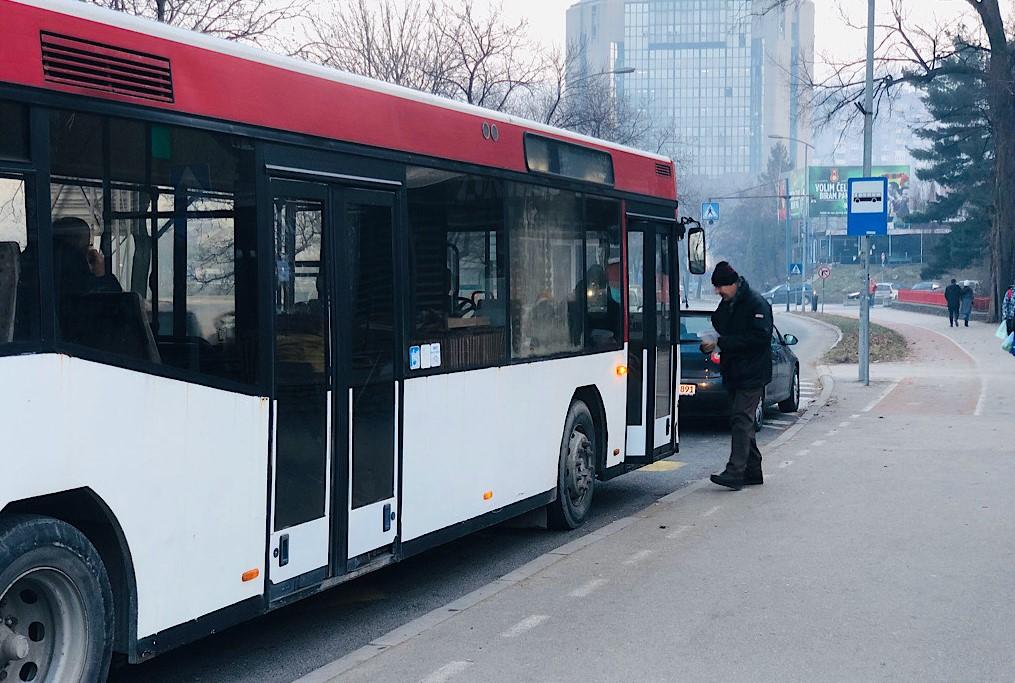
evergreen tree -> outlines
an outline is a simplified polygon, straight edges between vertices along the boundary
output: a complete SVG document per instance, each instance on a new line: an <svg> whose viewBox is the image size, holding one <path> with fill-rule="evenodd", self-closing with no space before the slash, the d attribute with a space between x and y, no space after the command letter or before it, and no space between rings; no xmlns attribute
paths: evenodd
<svg viewBox="0 0 1015 683"><path fill-rule="evenodd" d="M989 252L994 190L994 148L988 112L988 92L983 80L959 73L935 79L926 84L923 100L935 123L916 132L917 137L928 143L927 148L911 150L914 157L926 166L917 172L919 179L933 181L943 188L944 193L912 220L948 223L953 230L937 244L921 276L930 278L981 262ZM983 68L982 65L964 64L972 67ZM979 59L967 56L962 61Z"/></svg>

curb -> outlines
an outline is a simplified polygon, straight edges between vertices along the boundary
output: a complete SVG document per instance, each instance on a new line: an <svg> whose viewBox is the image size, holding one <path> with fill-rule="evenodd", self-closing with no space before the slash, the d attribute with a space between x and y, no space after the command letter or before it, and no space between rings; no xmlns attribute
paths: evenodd
<svg viewBox="0 0 1015 683"><path fill-rule="evenodd" d="M841 329L834 325L812 317L790 312L789 315L810 321L819 325L827 328L835 332L836 336L836 340L825 353L827 353L832 350L841 342L843 335Z"/></svg>
<svg viewBox="0 0 1015 683"><path fill-rule="evenodd" d="M820 364L817 368L819 374L818 378L822 388L819 396L814 403L801 413L796 423L771 443L766 446L766 450L779 448L794 437L805 425L815 417L820 409L826 406L834 389L835 383L828 367Z"/></svg>

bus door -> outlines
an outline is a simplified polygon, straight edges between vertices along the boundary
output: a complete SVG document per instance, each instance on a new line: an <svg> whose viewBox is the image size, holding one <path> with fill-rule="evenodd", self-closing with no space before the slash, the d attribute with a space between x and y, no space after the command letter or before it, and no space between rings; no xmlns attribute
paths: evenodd
<svg viewBox="0 0 1015 683"><path fill-rule="evenodd" d="M394 193L272 178L274 311L274 378L272 436L272 495L269 575L273 600L347 571L382 552L390 553L397 531L397 435L398 385L395 381Z"/></svg>
<svg viewBox="0 0 1015 683"><path fill-rule="evenodd" d="M325 185L271 179L273 254L273 311L274 325L272 417L272 494L269 563L270 597L275 599L321 581L328 576L331 535L331 492L333 449L333 406L335 399L335 366L333 362L333 302L329 256L332 231L329 187Z"/></svg>
<svg viewBox="0 0 1015 683"><path fill-rule="evenodd" d="M342 241L341 284L344 298L342 328L348 334L343 353L343 363L347 365L346 379L343 385L348 429L345 435L347 447L347 544L345 554L350 570L381 552L390 553L398 528L398 420L400 383L395 380L396 336L394 245L395 193L375 190L344 189L340 192L339 211L342 221L340 236Z"/></svg>
<svg viewBox="0 0 1015 683"><path fill-rule="evenodd" d="M673 453L675 441L675 361L673 343L673 324L676 302L676 272L673 266L674 221L627 214L629 356L626 461L636 464L653 462Z"/></svg>

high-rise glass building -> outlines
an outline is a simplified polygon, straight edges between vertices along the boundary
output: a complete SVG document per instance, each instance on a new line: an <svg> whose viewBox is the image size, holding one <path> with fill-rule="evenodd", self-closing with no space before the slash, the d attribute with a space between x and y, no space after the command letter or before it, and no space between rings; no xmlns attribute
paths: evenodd
<svg viewBox="0 0 1015 683"><path fill-rule="evenodd" d="M768 0L581 0L567 11L567 35L569 48L583 51L575 78L585 78L597 73L633 68L633 72L614 76L617 95L652 118L653 127L667 139L664 151L682 163L685 174L713 177L755 175L764 169L775 135L811 141L810 125L802 111L802 71L813 65L814 37L814 8L812 0L794 0L767 12ZM804 145L785 140L794 167L804 166Z"/></svg>

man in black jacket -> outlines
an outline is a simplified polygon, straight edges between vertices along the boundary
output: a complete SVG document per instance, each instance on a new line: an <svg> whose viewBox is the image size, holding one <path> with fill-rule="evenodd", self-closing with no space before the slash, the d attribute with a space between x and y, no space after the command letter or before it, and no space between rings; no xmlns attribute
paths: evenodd
<svg viewBox="0 0 1015 683"><path fill-rule="evenodd" d="M724 260L715 267L711 280L722 300L710 319L719 336L717 344L720 352L720 367L724 385L731 398L731 453L724 472L710 476L712 482L736 490L745 485L764 483L761 467L762 457L757 445L754 424L754 417L765 388L772 378L771 345L773 326L771 306L761 295L751 289L746 281ZM716 343L706 341L701 344L703 351L710 352L715 349Z"/></svg>
<svg viewBox="0 0 1015 683"><path fill-rule="evenodd" d="M950 327L954 326L958 326L959 320L959 308L962 295L962 289L953 277L950 284L945 288L944 295L947 304L949 315Z"/></svg>

